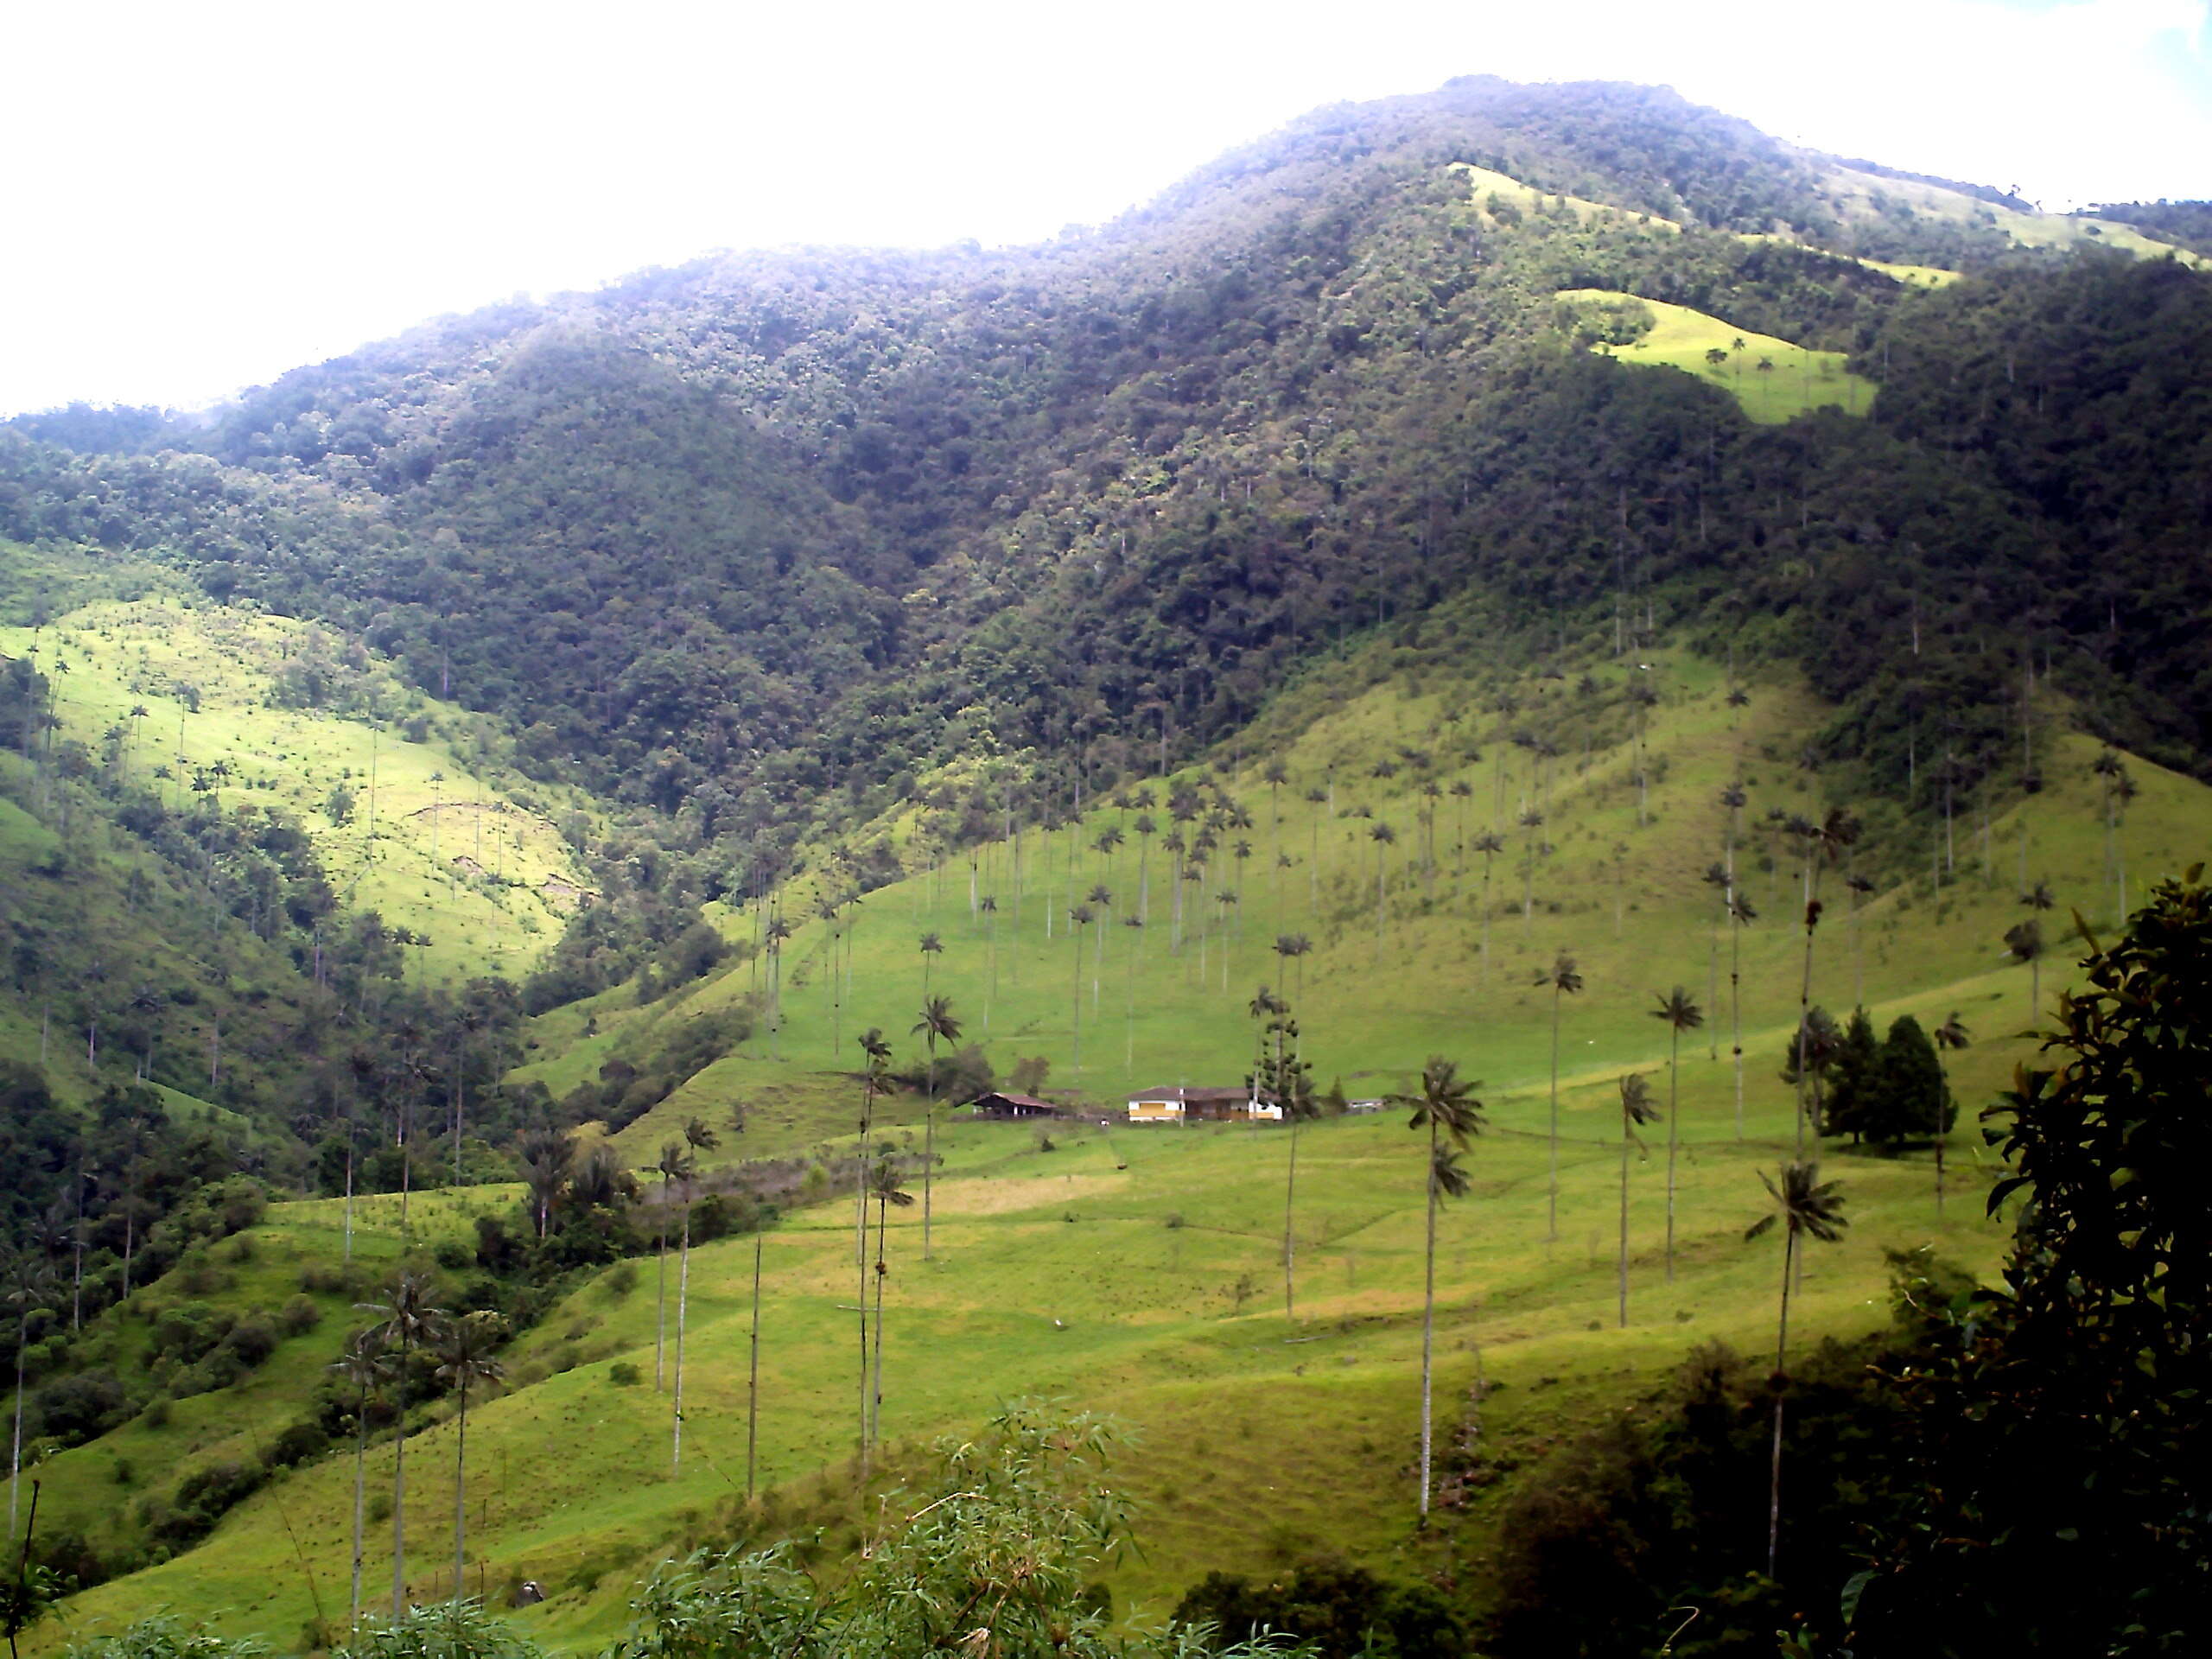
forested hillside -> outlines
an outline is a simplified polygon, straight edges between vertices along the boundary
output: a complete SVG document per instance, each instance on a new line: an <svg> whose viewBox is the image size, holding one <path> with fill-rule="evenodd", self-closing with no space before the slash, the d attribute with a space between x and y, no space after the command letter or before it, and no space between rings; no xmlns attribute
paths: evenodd
<svg viewBox="0 0 2212 1659"><path fill-rule="evenodd" d="M190 429L94 417L27 421L8 447L0 514L16 536L139 549L187 565L210 590L339 621L431 691L505 718L528 763L681 821L723 880L822 830L865 819L956 754L1013 754L1064 797L1085 766L1122 766L1141 736L1183 754L1248 721L1287 672L1353 631L1407 618L1471 579L1560 616L1618 607L1663 625L1738 594L1764 652L1815 655L1821 685L1849 710L1832 748L1855 761L1872 720L1884 785L1904 785L1903 704L1922 705L1978 769L1992 765L2009 686L2047 663L2113 732L2192 765L2209 717L2196 645L2161 625L2195 608L2201 565L2171 554L2204 527L2202 467L2156 466L2121 429L2156 408L2164 454L2194 456L2207 440L2201 400L2166 396L2204 364L2209 285L2172 264L2020 247L1978 198L1848 171L1659 92L1601 85L1535 90L1474 79L1423 98L1325 111L1218 163L1116 225L1035 250L723 256L554 302L456 318L284 379ZM1757 430L1732 415L1724 378L1640 375L1576 353L1548 296L1585 287L1694 307L1738 328L1842 352L1883 387L1872 418ZM1970 273L1934 296L1861 259L1910 260ZM1841 638L1884 645L1909 630L1916 647L1875 665L1821 649ZM1525 208L1468 169L1526 181Z"/></svg>

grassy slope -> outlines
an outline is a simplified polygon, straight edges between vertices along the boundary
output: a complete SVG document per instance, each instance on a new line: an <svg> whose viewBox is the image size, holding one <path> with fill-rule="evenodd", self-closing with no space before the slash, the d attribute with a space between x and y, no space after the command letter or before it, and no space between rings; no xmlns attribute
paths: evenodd
<svg viewBox="0 0 2212 1659"><path fill-rule="evenodd" d="M1360 1095L1404 1087L1426 1053L1447 1052L1484 1079L1493 1128L1477 1149L1478 1195L1447 1217L1440 1277L1440 1389L1448 1425L1479 1363L1504 1389L1486 1413L1485 1433L1531 1451L1662 1375L1694 1338L1769 1341L1774 1251L1739 1240L1763 1199L1752 1171L1786 1154L1789 1096L1776 1081L1802 960L1789 868L1764 873L1751 832L1738 857L1764 918L1745 938L1748 1139L1738 1141L1725 1027L1683 1047L1680 1272L1662 1283L1661 1162L1636 1165L1635 1322L1612 1329L1616 1075L1666 1065L1655 994L1681 982L1715 1013L1702 868L1720 851L1716 791L1743 759L1753 809L1815 810L1815 780L1782 763L1815 712L1788 686L1763 687L1733 728L1717 672L1694 658L1659 654L1649 823L1638 830L1628 753L1599 728L1585 769L1573 695L1552 682L1523 683L1522 723L1552 732L1561 750L1531 918L1522 919L1513 856L1498 860L1488 963L1481 950L1479 859L1456 875L1454 800L1440 799L1434 896L1420 874L1414 785L1370 776L1373 758L1404 742L1445 753L1475 739L1484 759L1439 764L1439 782L1469 781L1468 835L1503 801L1509 826L1530 786L1526 760L1480 711L1443 718L1488 686L1313 683L1284 699L1281 823L1253 765L1232 781L1255 822L1225 987L1219 939L1169 954L1164 857L1155 846L1133 1022L1122 1016L1130 931L1116 927L1095 1014L1085 938L1084 1072L1074 1074L1065 833L1050 877L1032 833L1019 931L1003 849L977 869L1003 906L989 1048L1000 1065L1036 1052L1106 1110L1129 1084L1233 1080L1243 1070L1252 984L1280 977L1262 939L1304 931L1317 944L1293 985L1319 1075ZM1066 1133L1048 1154L1027 1127L965 1124L942 1129L936 1262L921 1264L915 1214L893 1220L886 1429L909 1439L959 1427L1010 1393L1049 1392L1119 1411L1144 1433L1125 1478L1150 1506L1147 1554L1119 1569L1122 1597L1158 1611L1205 1567L1258 1567L1306 1541L1410 1571L1446 1546L1409 1528L1421 1223L1417 1150L1395 1118L1334 1121L1304 1135L1300 1180L1300 1340L1292 1343L1278 1298L1284 1136L1243 1128ZM519 1574L562 1591L530 1622L559 1641L597 1639L619 1624L632 1565L673 1542L713 1535L741 1484L748 1240L708 1246L694 1256L685 1473L667 1478L667 1397L607 1381L618 1357L652 1368L653 1265L626 1296L601 1281L539 1325L509 1357L513 1391L471 1414L472 1535L493 1587ZM1960 824L1953 879L1931 892L1924 844L1866 848L1885 880L1858 928L1877 1018L1962 1013L1979 1039L1954 1071L1969 1112L2026 1056L2027 973L2000 960L2020 863L2100 924L2114 910L2087 743L2056 741L2044 794L1991 824L1986 880L1976 825ZM762 1456L785 1502L834 1522L855 1402L849 1210L803 1210L767 1241ZM287 1519L329 1605L344 1577L351 1464L339 1456L251 1498L189 1557L79 1599L75 1630L161 1602L286 1638L311 1610ZM620 1139L640 1164L686 1115L752 1114L722 1158L804 1148L845 1127L854 1104L832 1062L824 925L809 921L786 947L784 1033L710 1068ZM1927 1161L1839 1155L1855 1225L1845 1247L1817 1255L1808 1278L1807 1332L1859 1330L1881 1317L1880 1248L1927 1241L1986 1267L1999 1243L1966 1192L1936 1220ZM918 933L944 936L931 978L981 1033L990 951L957 868L869 895L840 1034L872 1022L903 1036L920 999ZM549 1082L587 1074L617 1033L747 995L749 965L647 1009L618 992L538 1023ZM2125 846L2136 883L2198 857L2209 813L2202 788L2141 763ZM1579 955L1588 988L1565 1007L1561 1226L1545 1242L1549 1005L1530 980L1560 948ZM451 1430L437 1429L410 1453L417 1592L429 1594L449 1550ZM334 1204L282 1205L261 1238L263 1261L328 1260L338 1249ZM1849 917L1834 890L1816 962L1815 998L1846 1006L1855 975ZM112 1449L102 1445L48 1465L59 1503L95 1506L112 1495ZM1364 806L1397 828L1380 939ZM1084 854L1071 879L1135 893L1135 842L1109 861ZM365 1255L394 1251L390 1200L364 1208ZM427 1201L435 1215L512 1201L489 1189ZM1955 1143L1962 1185L1980 1178L1969 1127ZM389 1554L375 1543L368 1581L388 1582ZM371 1482L389 1480L390 1447L372 1455ZM1497 1496L1459 1525L1483 1534ZM1077 844L1122 814L1090 813ZM1292 866L1268 880L1277 839Z"/></svg>
<svg viewBox="0 0 2212 1659"><path fill-rule="evenodd" d="M2212 268L2212 260L2146 235L2132 226L2113 221L2094 222L2066 215L2023 212L1931 184L1865 174L1846 168L1832 168L1825 180L1831 203L1846 215L1875 216L1872 198L1878 194L1905 202L1916 211L1934 217L1989 223L2001 230L2018 245L2034 248L2067 248L2101 245L2142 257L2174 257L2194 268Z"/></svg>
<svg viewBox="0 0 2212 1659"><path fill-rule="evenodd" d="M343 902L431 938L414 969L440 978L495 970L519 976L555 938L574 893L587 886L550 816L570 804L559 791L502 778L481 746L437 734L470 732L474 721L454 707L398 689L370 667L388 709L385 728L313 709L281 708L271 697L278 672L321 632L312 626L238 609L152 598L97 602L68 613L36 635L27 626L0 627L0 653L21 655L38 644L40 664L57 686L61 733L99 754L104 734L119 723L131 735L122 764L175 802L185 798L191 772L227 760L234 773L214 791L224 804L283 804L308 830ZM334 824L321 809L340 782L359 796L351 822ZM390 722L410 714L425 716L434 729L424 742L410 742ZM183 696L188 684L200 693L196 714ZM142 723L130 719L134 706L149 711Z"/></svg>
<svg viewBox="0 0 2212 1659"><path fill-rule="evenodd" d="M1668 367L1706 378L1731 392L1755 423L1781 423L1819 407L1834 407L1861 416L1872 409L1874 384L1847 370L1847 353L1811 350L1783 340L1740 328L1705 313L1663 302L1641 300L1657 319L1649 333L1624 346L1598 343L1592 349L1633 365ZM1561 291L1561 300L1624 301L1634 296L1608 290L1584 289ZM1715 348L1727 354L1727 362L1715 365L1707 355Z"/></svg>

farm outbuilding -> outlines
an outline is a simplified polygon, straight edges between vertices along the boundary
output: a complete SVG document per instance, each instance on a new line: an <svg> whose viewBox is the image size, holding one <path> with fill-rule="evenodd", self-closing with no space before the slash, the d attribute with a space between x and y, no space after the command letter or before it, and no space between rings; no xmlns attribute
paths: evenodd
<svg viewBox="0 0 2212 1659"><path fill-rule="evenodd" d="M1135 1094L1128 1097L1128 1117L1131 1124L1186 1122L1198 1121L1281 1121L1281 1107L1258 1099L1249 1087L1190 1087L1179 1085Z"/></svg>
<svg viewBox="0 0 2212 1659"><path fill-rule="evenodd" d="M1013 1121L1036 1118L1062 1117L1070 1115L1064 1108L1038 1097L1013 1092L994 1091L979 1096L969 1104L977 1120L994 1121Z"/></svg>

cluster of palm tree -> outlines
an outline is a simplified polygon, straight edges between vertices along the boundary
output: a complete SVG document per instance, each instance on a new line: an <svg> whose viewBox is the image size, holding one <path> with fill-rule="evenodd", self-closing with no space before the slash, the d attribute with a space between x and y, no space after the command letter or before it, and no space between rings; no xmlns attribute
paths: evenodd
<svg viewBox="0 0 2212 1659"><path fill-rule="evenodd" d="M498 1314L480 1311L456 1318L431 1303L432 1282L424 1275L405 1271L397 1280L386 1302L360 1306L375 1321L357 1334L333 1370L355 1390L356 1460L351 1571L351 1618L357 1622L362 1611L365 1461L372 1398L390 1390L394 1423L393 1520L391 1615L396 1620L406 1611L405 1463L410 1379L419 1355L435 1359L433 1375L451 1388L456 1399L453 1599L461 1600L465 1586L467 1496L466 1427L471 1391L499 1381L505 1373L495 1355L506 1333Z"/></svg>

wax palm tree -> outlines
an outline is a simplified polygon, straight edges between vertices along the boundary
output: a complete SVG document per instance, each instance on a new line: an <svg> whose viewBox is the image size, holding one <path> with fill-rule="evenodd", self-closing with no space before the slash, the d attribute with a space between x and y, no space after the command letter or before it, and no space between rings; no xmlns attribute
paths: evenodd
<svg viewBox="0 0 2212 1659"><path fill-rule="evenodd" d="M575 1164L575 1146L567 1133L556 1129L528 1132L522 1139L519 1154L525 1185L530 1195L539 1239L543 1240L549 1230L550 1209L571 1176Z"/></svg>
<svg viewBox="0 0 2212 1659"><path fill-rule="evenodd" d="M995 893L984 893L978 901L978 909L986 918L988 975L983 1014L983 1031L987 1040L990 1033L992 1006L995 1000L997 976L996 921L999 906Z"/></svg>
<svg viewBox="0 0 2212 1659"><path fill-rule="evenodd" d="M330 1369L344 1382L356 1388L356 1463L353 1515L349 1626L359 1620L361 1610L365 1555L365 1478L369 1397L388 1373L388 1367L377 1344L365 1332L357 1334Z"/></svg>
<svg viewBox="0 0 2212 1659"><path fill-rule="evenodd" d="M1828 1243L1837 1242L1847 1224L1841 1213L1843 1201L1835 1182L1819 1183L1817 1164L1799 1161L1783 1166L1781 1185L1760 1173L1776 1207L1746 1230L1745 1239L1758 1238L1780 1221L1785 1231L1785 1247L1780 1294L1780 1317L1774 1386L1767 1572L1770 1579L1776 1572L1781 1511L1781 1471L1789 1303L1800 1236Z"/></svg>
<svg viewBox="0 0 2212 1659"><path fill-rule="evenodd" d="M2092 770L2100 779L2105 812L2104 837L2104 861L2106 879L2112 879L2114 872L2113 851L2116 822L2114 784L2126 776L2125 766L2116 752L2108 747L2101 750L2092 766ZM2125 921L2124 897L2115 914L2115 920Z"/></svg>
<svg viewBox="0 0 2212 1659"><path fill-rule="evenodd" d="M1071 907L1068 913L1075 949L1072 1008L1072 1028L1073 1068L1076 1077L1079 1080L1081 1073L1080 1043L1080 988L1083 931L1095 919L1090 906L1080 904Z"/></svg>
<svg viewBox="0 0 2212 1659"><path fill-rule="evenodd" d="M1474 839L1471 848L1484 856L1481 950L1485 967L1489 962L1491 916L1491 897L1494 856L1505 849L1503 839L1493 831L1485 831Z"/></svg>
<svg viewBox="0 0 2212 1659"><path fill-rule="evenodd" d="M1121 918L1122 925L1133 931L1128 948L1125 997L1125 1065L1134 1065L1134 986L1139 953L1139 936L1144 925L1143 918L1133 912Z"/></svg>
<svg viewBox="0 0 2212 1659"><path fill-rule="evenodd" d="M1560 951L1551 968L1537 976L1534 983L1540 988L1549 988L1553 994L1549 1122L1549 1172L1548 1208L1548 1241L1556 1240L1559 1160L1558 1073L1562 998L1565 994L1580 993L1584 982L1573 957Z"/></svg>
<svg viewBox="0 0 2212 1659"><path fill-rule="evenodd" d="M771 918L764 933L770 962L770 1005L768 1022L772 1059L777 1056L777 1042L781 1025L781 958L784 943L791 936L792 929L779 912Z"/></svg>
<svg viewBox="0 0 2212 1659"><path fill-rule="evenodd" d="M1847 877L1846 886L1850 896L1849 920L1854 964L1854 1006L1862 1006L1865 1001L1863 947L1859 922L1859 914L1862 900L1875 892L1875 884L1866 876L1853 872Z"/></svg>
<svg viewBox="0 0 2212 1659"><path fill-rule="evenodd" d="M497 1382L504 1376L504 1369L493 1356L504 1335L504 1322L496 1312L478 1310L451 1324L438 1348L439 1362L435 1375L452 1386L457 1396L454 1600L456 1605L463 1599L466 1554L466 1427L469 1394L473 1386Z"/></svg>
<svg viewBox="0 0 2212 1659"><path fill-rule="evenodd" d="M1409 1129L1427 1131L1426 1185L1427 1217L1422 1356L1420 1513L1425 1516L1429 1510L1433 1442L1432 1407L1435 1243L1437 1213L1441 1199L1464 1196L1468 1183L1453 1149L1465 1147L1484 1125L1482 1103L1472 1094L1477 1084L1459 1078L1455 1063L1440 1056L1431 1058L1422 1071L1419 1093L1395 1096L1393 1103L1410 1109Z"/></svg>
<svg viewBox="0 0 2212 1659"><path fill-rule="evenodd" d="M1123 844L1126 838L1123 832L1118 825L1109 823L1103 827L1094 838L1093 846L1105 865L1107 873L1110 874L1113 854Z"/></svg>
<svg viewBox="0 0 2212 1659"><path fill-rule="evenodd" d="M936 1045L940 1039L950 1044L958 1041L963 1031L962 1023L953 1013L950 1000L944 995L929 998L910 1034L925 1035L928 1053L929 1084L925 1143L923 1213L925 1260L932 1259L931 1201L934 1161L934 1113L937 1085Z"/></svg>
<svg viewBox="0 0 2212 1659"><path fill-rule="evenodd" d="M1102 925L1093 957L1093 1010L1095 1018L1100 1010L1101 984L1108 930ZM1085 902L1094 908L1102 923L1111 915L1114 896L1111 889L1103 882L1092 886L1085 896Z"/></svg>
<svg viewBox="0 0 2212 1659"><path fill-rule="evenodd" d="M664 1360L666 1322L665 1318L665 1263L667 1236L671 1212L671 1192L674 1182L690 1179L696 1166L690 1154L680 1141L664 1143L655 1167L663 1182L661 1212L658 1229L657 1268L656 1391L662 1391L666 1386Z"/></svg>
<svg viewBox="0 0 2212 1659"><path fill-rule="evenodd" d="M0 1297L12 1312L17 1324L12 1441L9 1484L9 1540L18 1536L18 1501L29 1324L33 1317L48 1306L54 1277L43 1262L27 1252L13 1260L7 1270Z"/></svg>
<svg viewBox="0 0 2212 1659"><path fill-rule="evenodd" d="M929 998L931 973L934 956L942 953L944 947L940 936L936 931L928 931L920 935L918 947L923 961L923 974L922 987L923 999L925 1005Z"/></svg>
<svg viewBox="0 0 2212 1659"><path fill-rule="evenodd" d="M1450 784L1447 792L1454 802L1454 885L1464 884L1465 854L1468 849L1465 828L1465 806L1473 793L1471 785L1463 778ZM1478 753L1471 759L1479 760Z"/></svg>
<svg viewBox="0 0 2212 1659"><path fill-rule="evenodd" d="M444 1328L445 1313L429 1304L432 1285L427 1275L404 1271L398 1276L388 1303L361 1305L360 1311L383 1316L370 1330L367 1339L383 1352L397 1354L392 1368L397 1388L394 1445L392 1618L401 1618L405 1611L404 1495L404 1461L409 1364L415 1350L434 1343Z"/></svg>
<svg viewBox="0 0 2212 1659"><path fill-rule="evenodd" d="M751 1320L749 1334L746 1493L748 1504L753 1500L756 1488L762 1269L766 1215L756 1207L753 1218L755 1239L753 1270Z"/></svg>
<svg viewBox="0 0 2212 1659"><path fill-rule="evenodd" d="M1937 1101L1934 1135L1936 1205L1939 1215L1942 1212L1945 1195L1945 1152L1948 1129L1944 1119L1948 1094L1948 1076L1944 1079L1944 1098ZM1931 1033L1940 1058L1945 1052L1956 1052L1971 1045L1971 1033L1956 1011L1952 1012L1946 1021Z"/></svg>
<svg viewBox="0 0 2212 1659"><path fill-rule="evenodd" d="M685 1196L683 1208L674 1385L671 1407L672 1474L680 1472L685 1342L688 1323L688 1293L690 1238L692 1203L692 1182L696 1179L696 1154L717 1147L720 1137L701 1119L694 1116L684 1123L685 1163L683 1177Z"/></svg>
<svg viewBox="0 0 2212 1659"><path fill-rule="evenodd" d="M869 1195L877 1202L878 1214L874 1268L875 1289L873 1382L861 1467L861 1480L866 1482L873 1446L880 1433L882 1376L883 1329L882 1309L885 1284L888 1272L885 1249L888 1207L911 1207L916 1200L901 1186L901 1173L887 1148L876 1160L868 1184Z"/></svg>
<svg viewBox="0 0 2212 1659"><path fill-rule="evenodd" d="M1369 836L1376 849L1376 963L1379 968L1382 959L1385 926L1387 850L1396 840L1395 830L1388 823L1378 820L1370 826Z"/></svg>
<svg viewBox="0 0 2212 1659"><path fill-rule="evenodd" d="M2031 917L2006 931L2004 936L2005 947L2013 961L2030 966L2031 972L2031 988L2029 1010L2031 1024L2035 1020L2040 1006L2039 988L2040 959L2047 950L2040 923L2035 917Z"/></svg>
<svg viewBox="0 0 2212 1659"><path fill-rule="evenodd" d="M1671 1284L1674 1279L1677 1147L1679 1140L1678 1083L1680 1037L1684 1031L1694 1030L1703 1024L1703 1013L1684 988L1677 985L1669 995L1662 997L1652 1015L1669 1024L1670 1034L1669 1087L1666 1211L1666 1281Z"/></svg>
<svg viewBox="0 0 2212 1659"><path fill-rule="evenodd" d="M1641 1073L1629 1073L1618 1080L1623 1134L1620 1173L1618 1268L1618 1325L1626 1328L1629 1296L1630 1224L1629 1177L1630 1147L1648 1159L1649 1154L1637 1131L1639 1127L1655 1121L1659 1114L1645 1079Z"/></svg>
<svg viewBox="0 0 2212 1659"><path fill-rule="evenodd" d="M2046 949L2038 917L2056 907L2056 901L2049 884L2039 880L2020 895L2019 903L2031 909L2031 917L2020 927L2007 932L2005 941L2017 960L2025 962L2031 969L2031 1022L2040 1007L2039 985L2040 959ZM2014 933L2021 934L2024 943L2032 946L2025 950L2014 944Z"/></svg>
<svg viewBox="0 0 2212 1659"><path fill-rule="evenodd" d="M1823 909L1818 896L1820 873L1823 866L1856 842L1860 830L1857 820L1847 809L1832 807L1818 826L1799 820L1793 825L1805 846L1804 921L1805 946L1801 990L1796 1149L1802 1159L1806 1122L1804 1096L1809 1077L1802 1052L1804 1033L1809 1030L1810 990L1816 930Z"/></svg>
<svg viewBox="0 0 2212 1659"><path fill-rule="evenodd" d="M855 1268L858 1282L858 1317L860 1408L859 1441L865 1458L869 1427L869 1332L866 1205L868 1193L869 1148L874 1099L888 1088L888 1069L891 1050L879 1029L872 1027L857 1039L864 1053L863 1109L855 1163Z"/></svg>
<svg viewBox="0 0 2212 1659"><path fill-rule="evenodd" d="M1140 842L1140 884L1137 913L1141 920L1149 921L1148 854L1151 839L1157 832L1157 823L1148 812L1140 811L1130 826Z"/></svg>
<svg viewBox="0 0 2212 1659"><path fill-rule="evenodd" d="M1742 1042L1740 984L1740 950L1742 930L1756 920L1758 912L1748 894L1732 884L1727 899L1732 944L1731 982L1732 1054L1734 1075L1735 1130L1737 1141L1744 1139L1744 1051Z"/></svg>

